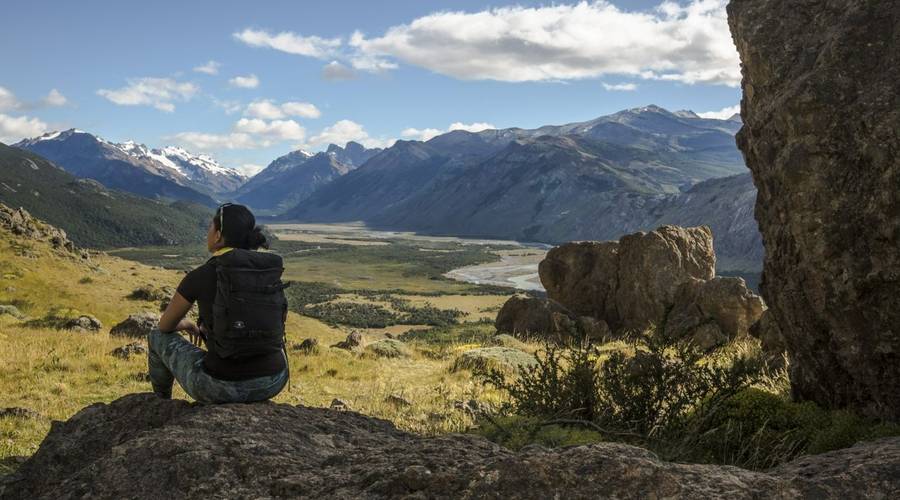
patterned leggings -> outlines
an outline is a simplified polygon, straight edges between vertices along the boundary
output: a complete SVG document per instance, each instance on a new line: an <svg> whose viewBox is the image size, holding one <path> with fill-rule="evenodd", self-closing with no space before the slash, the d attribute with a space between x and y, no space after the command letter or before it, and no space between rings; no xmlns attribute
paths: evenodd
<svg viewBox="0 0 900 500"><path fill-rule="evenodd" d="M278 394L286 385L288 378L288 369L275 375L237 381L222 380L211 377L203 370L203 360L206 352L176 333L163 333L155 328L149 335L148 363L150 380L155 393L163 398L171 398L173 385L176 378L187 394L195 400L202 403L247 403L267 400Z"/></svg>

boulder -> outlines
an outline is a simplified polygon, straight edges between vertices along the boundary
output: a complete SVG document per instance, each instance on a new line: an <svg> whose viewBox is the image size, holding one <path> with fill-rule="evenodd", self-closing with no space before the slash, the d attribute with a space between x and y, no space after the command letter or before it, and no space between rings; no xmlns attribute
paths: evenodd
<svg viewBox="0 0 900 500"><path fill-rule="evenodd" d="M41 414L31 409L19 407L5 407L0 409L0 419L5 417L9 418L32 419L38 419L42 418Z"/></svg>
<svg viewBox="0 0 900 500"><path fill-rule="evenodd" d="M552 449L532 446L516 454L473 434L425 437L400 431L389 422L355 413L271 403L210 405L194 404L181 400L163 400L149 394L136 394L108 403L92 404L64 422L56 422L36 453L12 474L0 479L0 498L114 499L123 498L592 498L724 498L735 499L780 498L895 498L900 492L900 438L884 439L817 456L804 457L765 473L728 466L668 463L644 449L616 442Z"/></svg>
<svg viewBox="0 0 900 500"><path fill-rule="evenodd" d="M729 23L743 65L742 129L736 138L758 189L756 215L766 249L761 292L782 335L789 358L793 396L833 408L851 407L877 417L900 420L900 178L900 84L900 2L863 0L786 2L778 0L733 0L728 7Z"/></svg>
<svg viewBox="0 0 900 500"><path fill-rule="evenodd" d="M402 342L398 340L385 338L371 343L365 346L364 351L368 354L377 358L406 358L410 356L409 348Z"/></svg>
<svg viewBox="0 0 900 500"><path fill-rule="evenodd" d="M100 331L103 327L101 321L90 315L81 315L79 316L68 320L63 323L62 328L66 330L77 332L84 332L91 333Z"/></svg>
<svg viewBox="0 0 900 500"><path fill-rule="evenodd" d="M673 328L671 334L686 338L696 334L714 344L746 334L748 329L758 318L764 308L762 300L748 289L741 278L715 278L715 257L712 232L705 226L686 228L675 226L663 226L654 231L625 235L617 242L573 242L552 249L539 266L539 273L550 300L556 302L564 310L572 311L571 317L589 336L601 339L665 324ZM509 311L512 318L528 318L518 310L526 308L524 303ZM504 326L515 324L511 319L505 318ZM533 312L539 310L529 304Z"/></svg>
<svg viewBox="0 0 900 500"><path fill-rule="evenodd" d="M128 359L133 355L142 355L147 353L147 346L141 342L133 342L116 348L110 352L110 355L122 359Z"/></svg>
<svg viewBox="0 0 900 500"><path fill-rule="evenodd" d="M571 336L574 325L574 314L556 301L546 299L516 295L507 300L499 312L495 322L495 326L498 332L510 333L523 338L558 338Z"/></svg>
<svg viewBox="0 0 900 500"><path fill-rule="evenodd" d="M8 315L16 319L25 319L26 317L16 306L12 305L0 305L0 316Z"/></svg>
<svg viewBox="0 0 900 500"><path fill-rule="evenodd" d="M346 338L345 340L337 343L330 347L351 351L355 351L359 349L363 342L363 337L361 333L357 331L352 331Z"/></svg>
<svg viewBox="0 0 900 500"><path fill-rule="evenodd" d="M142 312L130 315L123 321L114 326L110 331L110 335L121 337L147 337L151 331L157 327L160 317L156 314L148 312Z"/></svg>
<svg viewBox="0 0 900 500"><path fill-rule="evenodd" d="M161 304L165 302L167 308L167 301L174 295L175 291L172 287L158 287L148 284L135 289L126 297L132 300L138 300L161 303L160 308L161 311L165 309Z"/></svg>
<svg viewBox="0 0 900 500"><path fill-rule="evenodd" d="M306 338L302 342L293 344L291 350L299 352L305 355L311 355L319 353L319 341L315 338Z"/></svg>
<svg viewBox="0 0 900 500"><path fill-rule="evenodd" d="M694 338L697 344L704 348L711 348L747 334L750 328L760 317L765 309L762 299L750 291L742 278L732 277L719 277L706 281L692 279L682 284L676 295L676 299L666 319L666 334L674 338ZM712 342L712 338L717 338L719 342Z"/></svg>

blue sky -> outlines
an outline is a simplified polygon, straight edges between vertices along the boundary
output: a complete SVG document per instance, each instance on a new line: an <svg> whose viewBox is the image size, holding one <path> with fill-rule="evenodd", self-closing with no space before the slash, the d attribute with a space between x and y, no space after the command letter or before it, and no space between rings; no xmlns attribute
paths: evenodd
<svg viewBox="0 0 900 500"><path fill-rule="evenodd" d="M327 2L268 1L114 2L110 1L4 2L5 24L0 36L0 141L7 142L53 129L76 127L118 142L130 139L155 147L178 143L193 151L210 153L226 165L252 170L295 148L323 149L329 141L358 140L369 145L385 145L396 139L423 139L450 128L531 127L585 120L627 108L653 103L668 108L712 112L735 106L740 99L738 61L725 24L723 0L571 2L388 1L384 2L334 0Z"/></svg>

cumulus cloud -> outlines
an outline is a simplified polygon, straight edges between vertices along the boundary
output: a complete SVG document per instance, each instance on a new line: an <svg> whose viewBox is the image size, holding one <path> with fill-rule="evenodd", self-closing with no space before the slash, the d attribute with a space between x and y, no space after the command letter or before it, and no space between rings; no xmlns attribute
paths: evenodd
<svg viewBox="0 0 900 500"><path fill-rule="evenodd" d="M318 58L324 58L328 57L341 46L341 38L328 39L315 36L303 36L289 32L273 33L263 30L246 29L240 32L233 34L234 38L250 46L269 48L292 54Z"/></svg>
<svg viewBox="0 0 900 500"><path fill-rule="evenodd" d="M0 113L0 141L8 145L24 138L29 138L41 135L47 132L48 125L37 118L24 116L20 116L16 117Z"/></svg>
<svg viewBox="0 0 900 500"><path fill-rule="evenodd" d="M356 77L356 73L352 69L337 61L334 60L324 66L322 70L322 78L331 81L337 81L354 79Z"/></svg>
<svg viewBox="0 0 900 500"><path fill-rule="evenodd" d="M182 132L166 138L166 139L181 145L193 148L202 152L206 152L223 149L251 149L259 147L257 143L249 134L239 133L216 134L197 132Z"/></svg>
<svg viewBox="0 0 900 500"><path fill-rule="evenodd" d="M473 12L440 12L415 19L411 23L391 27L381 36L367 38L357 34L349 42L361 54L376 58L393 58L459 79L470 80L486 79L512 82L580 79L612 74L693 83L738 85L740 80L739 61L727 24L725 9L726 0L695 0L683 5L668 0L649 12L625 11L606 1L535 7L506 7Z"/></svg>
<svg viewBox="0 0 900 500"><path fill-rule="evenodd" d="M0 112L5 111L10 111L20 109L22 106L22 104L16 97L12 92L4 87L0 86Z"/></svg>
<svg viewBox="0 0 900 500"><path fill-rule="evenodd" d="M248 163L244 163L234 168L250 178L266 168L262 165Z"/></svg>
<svg viewBox="0 0 900 500"><path fill-rule="evenodd" d="M321 116L320 110L314 104L303 102L286 102L279 105L271 100L258 100L249 104L245 110L243 115L251 117L271 120L284 118L290 116L315 119Z"/></svg>
<svg viewBox="0 0 900 500"><path fill-rule="evenodd" d="M195 72L202 73L210 75L217 75L222 64L213 60L209 60L208 62L202 65L194 67L193 70Z"/></svg>
<svg viewBox="0 0 900 500"><path fill-rule="evenodd" d="M229 132L220 134L200 132L183 132L167 137L170 141L205 152L226 149L230 150L263 148L287 141L296 142L302 142L306 136L306 130L300 124L293 120L266 120L258 118L242 118L233 124Z"/></svg>
<svg viewBox="0 0 900 500"><path fill-rule="evenodd" d="M419 129L415 128L407 128L401 131L401 137L423 141L427 141L446 132L447 131L433 128Z"/></svg>
<svg viewBox="0 0 900 500"><path fill-rule="evenodd" d="M234 126L234 130L239 133L245 133L254 135L266 141L300 141L304 140L306 134L305 129L293 120L276 120L268 121L256 118L241 118Z"/></svg>
<svg viewBox="0 0 900 500"><path fill-rule="evenodd" d="M727 120L735 114L740 114L740 104L732 106L726 107L718 111L713 111L697 113L701 118Z"/></svg>
<svg viewBox="0 0 900 500"><path fill-rule="evenodd" d="M312 137L308 143L312 146L320 146L328 144L334 144L343 145L350 141L355 141L369 148L380 147L388 147L396 141L392 139L379 139L371 137L361 124L345 119L337 122L332 125L325 128L318 134Z"/></svg>
<svg viewBox="0 0 900 500"><path fill-rule="evenodd" d="M47 106L58 107L66 105L68 103L68 99L64 95L54 88L43 98L42 103Z"/></svg>
<svg viewBox="0 0 900 500"><path fill-rule="evenodd" d="M258 78L255 74L252 74L244 76L237 76L229 80L230 84L235 87L252 89L258 87L260 82Z"/></svg>
<svg viewBox="0 0 900 500"><path fill-rule="evenodd" d="M460 122L454 122L445 130L430 128L421 129L411 128L404 129L401 133L402 137L423 141L427 141L436 136L455 130L464 130L470 132L477 132L496 128L493 124L482 122L478 122L467 124Z"/></svg>
<svg viewBox="0 0 900 500"><path fill-rule="evenodd" d="M610 84L605 82L601 82L604 89L608 91L634 91L638 88L636 84L632 83Z"/></svg>
<svg viewBox="0 0 900 500"><path fill-rule="evenodd" d="M171 112L175 110L174 101L188 101L199 91L199 87L190 82L179 82L170 78L148 78L141 78L127 79L127 86L114 90L102 89L98 90L97 94L118 105L129 106L150 106L165 112Z"/></svg>

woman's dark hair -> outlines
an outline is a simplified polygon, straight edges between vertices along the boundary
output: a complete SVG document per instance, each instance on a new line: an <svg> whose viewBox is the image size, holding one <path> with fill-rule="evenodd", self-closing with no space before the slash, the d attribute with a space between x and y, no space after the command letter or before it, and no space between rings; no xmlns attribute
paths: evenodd
<svg viewBox="0 0 900 500"><path fill-rule="evenodd" d="M214 216L213 223L216 230L222 232L225 245L229 247L251 250L256 250L260 248L268 248L268 242L260 227L256 225L255 217L247 207L242 205L226 203L218 208Z"/></svg>

